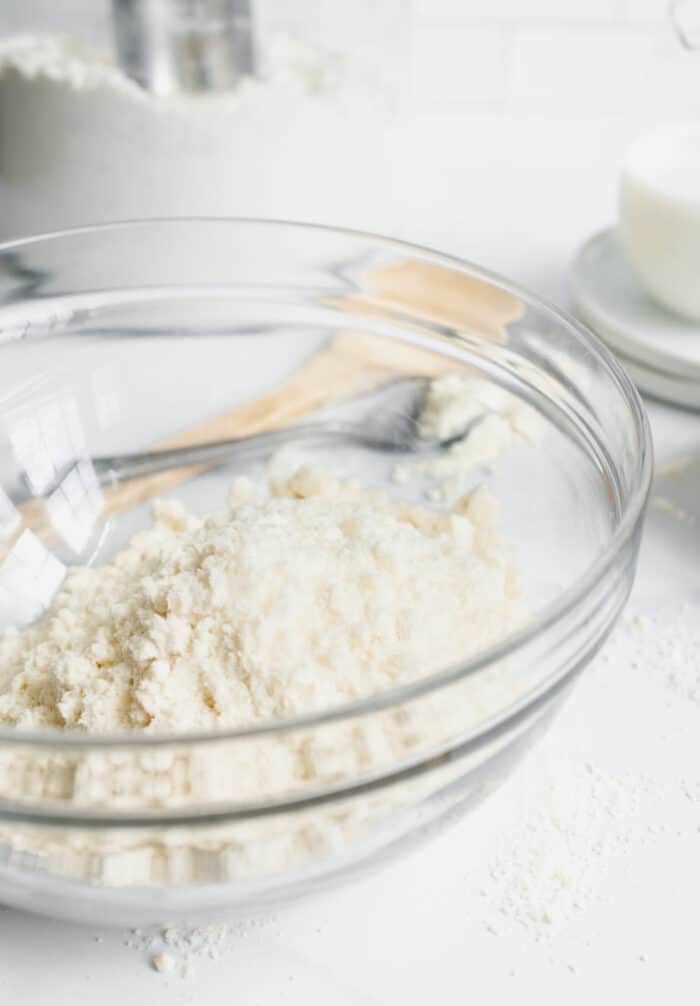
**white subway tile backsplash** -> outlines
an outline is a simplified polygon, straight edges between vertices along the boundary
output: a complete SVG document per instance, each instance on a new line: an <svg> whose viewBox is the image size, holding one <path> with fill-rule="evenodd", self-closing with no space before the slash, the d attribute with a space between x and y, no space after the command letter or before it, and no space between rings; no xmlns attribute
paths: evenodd
<svg viewBox="0 0 700 1006"><path fill-rule="evenodd" d="M644 31L630 31L623 28L598 28L580 27L575 30L563 28L548 27L539 29L524 28L516 30L510 52L511 61L507 92L508 104L513 107L544 108L596 109L600 111L618 111L630 106L643 90L645 79L654 62L655 34Z"/></svg>
<svg viewBox="0 0 700 1006"><path fill-rule="evenodd" d="M419 18L448 18L505 20L514 24L546 19L562 22L570 21L577 23L589 21L613 22L619 19L624 0L413 0L413 11Z"/></svg>
<svg viewBox="0 0 700 1006"><path fill-rule="evenodd" d="M478 105L494 105L503 97L504 79L504 37L500 29L473 25L462 26L457 31L451 26L431 24L417 25L412 34L412 86L414 99L419 107L438 105L446 106L467 104Z"/></svg>
<svg viewBox="0 0 700 1006"><path fill-rule="evenodd" d="M668 17L669 0L623 0L623 21L630 23L637 23L662 22Z"/></svg>

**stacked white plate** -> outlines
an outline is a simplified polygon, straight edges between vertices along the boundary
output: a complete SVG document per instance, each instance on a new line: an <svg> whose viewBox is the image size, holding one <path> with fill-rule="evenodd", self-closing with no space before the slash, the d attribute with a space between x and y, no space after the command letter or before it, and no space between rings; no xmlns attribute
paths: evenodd
<svg viewBox="0 0 700 1006"><path fill-rule="evenodd" d="M578 252L572 268L571 291L574 309L580 318L602 338L621 360L641 390L656 398L694 409L700 409L700 325L673 313L656 304L644 290L622 253L613 230L606 230L592 237Z"/></svg>

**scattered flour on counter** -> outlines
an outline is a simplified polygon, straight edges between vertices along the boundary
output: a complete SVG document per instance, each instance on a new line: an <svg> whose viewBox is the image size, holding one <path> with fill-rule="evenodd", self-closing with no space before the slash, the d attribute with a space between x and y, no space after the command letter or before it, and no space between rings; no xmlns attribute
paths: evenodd
<svg viewBox="0 0 700 1006"><path fill-rule="evenodd" d="M633 665L637 668L662 677L675 691L696 703L700 703L700 607L696 604L685 604L677 608L660 610L652 614L639 614L625 621L622 630L633 647Z"/></svg>
<svg viewBox="0 0 700 1006"><path fill-rule="evenodd" d="M232 924L218 922L197 926L183 926L172 924L131 930L125 944L128 948L146 956L152 968L159 972L168 974L175 972L182 978L188 979L196 976L198 965L222 958L230 951L232 940L246 937L249 933L274 921L274 917L257 917L244 923Z"/></svg>
<svg viewBox="0 0 700 1006"><path fill-rule="evenodd" d="M516 824L497 840L496 849L489 861L487 881L481 889L485 912L485 925L496 935L505 925L515 923L537 940L551 936L603 893L609 869L615 859L623 857L633 837L639 834L633 818L646 794L653 788L649 781L635 776L615 777L579 757L546 750L551 744L533 754L517 775L510 787L519 808Z"/></svg>
<svg viewBox="0 0 700 1006"><path fill-rule="evenodd" d="M505 787L516 806L514 816L496 842L481 889L484 925L495 935L514 923L537 940L550 938L588 906L606 895L612 871L623 870L631 852L670 834L667 821L674 821L672 833L681 838L697 835L698 825L695 808L700 802L700 781L692 764L688 765L689 776L670 781L637 772L612 773L569 746L559 723L541 746L529 756ZM685 699L700 703L700 606L687 604L627 618L617 628L601 657L606 673L618 666L654 676ZM679 813L679 799L690 809L687 818Z"/></svg>
<svg viewBox="0 0 700 1006"><path fill-rule="evenodd" d="M665 800L676 792L644 775L632 773L612 774L551 736L525 761L501 793L510 799L507 826L495 833L485 860L476 864L472 880L478 882L478 900L468 908L469 914L497 939L509 931L520 931L536 942L549 942L589 906L605 897L611 877L623 870L630 852L653 843L665 830ZM192 929L168 925L144 931L133 931L128 946L151 955L163 950L175 956L181 976L193 975L196 966L229 953L233 937L245 936L249 930L216 923ZM700 801L700 785L682 779L680 788L687 801L695 805ZM247 927L266 923L252 920Z"/></svg>
<svg viewBox="0 0 700 1006"><path fill-rule="evenodd" d="M418 435L427 440L445 441L460 436L439 456L398 464L392 475L396 484L405 484L414 479L427 479L429 484L424 494L429 500L437 502L454 498L470 488L475 470L490 466L517 443L540 443L544 423L533 409L493 383L482 378L457 374L449 374L431 381L418 422Z"/></svg>
<svg viewBox="0 0 700 1006"><path fill-rule="evenodd" d="M595 738L591 735L584 748L572 747L561 721L507 782L498 798L505 801L499 827L493 827L485 860L471 875L470 886L478 903L471 916L495 937L507 932L521 932L537 942L549 942L597 903L608 902L614 912L615 908L609 897L616 880L634 881L647 852L664 842L696 843L698 831L697 807L700 803L700 779L696 776L665 779L663 772L630 770L614 771L586 756L585 749L596 750Z"/></svg>
<svg viewBox="0 0 700 1006"><path fill-rule="evenodd" d="M227 939L231 931L229 927L222 923L212 923L205 926L186 928L174 926L168 926L162 930L162 937L165 944L180 956L186 958L206 956L210 959L215 959L221 956Z"/></svg>

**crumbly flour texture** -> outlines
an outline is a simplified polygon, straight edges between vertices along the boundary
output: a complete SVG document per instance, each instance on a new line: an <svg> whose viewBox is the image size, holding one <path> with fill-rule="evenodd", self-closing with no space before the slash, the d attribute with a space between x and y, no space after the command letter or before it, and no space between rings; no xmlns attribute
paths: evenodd
<svg viewBox="0 0 700 1006"><path fill-rule="evenodd" d="M511 449L521 444L541 445L544 434L544 422L534 409L507 391L480 376L451 373L431 381L418 422L418 435L423 439L440 442L453 441L448 447L437 455L401 463L394 467L393 478L398 485L422 479L425 483L424 496L435 503L455 499L473 485L475 472L490 468Z"/></svg>
<svg viewBox="0 0 700 1006"><path fill-rule="evenodd" d="M238 726L320 710L381 691L466 658L506 635L524 616L510 553L497 530L497 504L484 489L462 499L446 514L389 502L383 493L364 490L304 466L287 479L272 479L269 495L244 478L235 483L227 510L201 520L174 502L157 504L154 527L142 532L108 564L70 574L49 612L30 629L7 632L0 642L0 723L29 728L61 728L100 732L132 730L173 731Z"/></svg>
<svg viewBox="0 0 700 1006"><path fill-rule="evenodd" d="M239 478L224 511L200 520L174 501L155 505L155 522L105 565L71 573L45 616L29 627L0 636L0 725L26 729L72 730L98 734L125 730L142 736L253 725L329 708L409 682L462 660L504 637L526 617L511 553L498 530L498 503L482 488L458 500L449 512L392 502L381 490L365 489L303 464L290 467L289 457L272 465L267 485ZM215 743L69 753L12 750L0 755L0 793L21 800L60 801L64 806L131 809L210 807L211 803L277 799L374 772L435 750L511 703L524 685L510 680L505 662L410 702L380 707L371 715ZM392 816L436 784L432 776L360 800L270 822L266 817L207 831L99 832L38 832L21 828L0 832L0 847L38 855L48 869L110 885L173 884L264 876L336 854L379 833ZM445 783L455 767L445 764Z"/></svg>

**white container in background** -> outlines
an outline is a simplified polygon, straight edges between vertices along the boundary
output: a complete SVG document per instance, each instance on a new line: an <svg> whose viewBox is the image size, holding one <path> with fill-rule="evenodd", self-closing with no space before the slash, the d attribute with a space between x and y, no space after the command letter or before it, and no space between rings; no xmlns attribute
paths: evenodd
<svg viewBox="0 0 700 1006"><path fill-rule="evenodd" d="M644 135L634 143L628 154L621 181L620 196L619 235L625 255L652 297L663 306L681 315L700 320L700 125L687 127L671 126Z"/></svg>
<svg viewBox="0 0 700 1006"><path fill-rule="evenodd" d="M341 0L298 6L267 0L253 4L257 27L255 75L245 75L227 90L158 94L131 79L119 64L109 5L87 0L71 0L69 6L44 7L40 17L21 2L0 40L0 240L98 222L149 217L200 216L236 216L293 219L385 232L393 230L395 181L393 128L402 55L402 2L395 0L347 5ZM61 17L69 9L72 17L64 26ZM147 12L152 0L138 0ZM0 11L0 37L6 15Z"/></svg>

